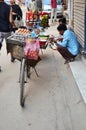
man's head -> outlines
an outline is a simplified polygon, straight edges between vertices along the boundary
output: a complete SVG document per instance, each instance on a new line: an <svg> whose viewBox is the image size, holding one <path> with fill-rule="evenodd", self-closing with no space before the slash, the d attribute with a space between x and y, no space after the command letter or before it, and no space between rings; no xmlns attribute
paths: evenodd
<svg viewBox="0 0 86 130"><path fill-rule="evenodd" d="M67 28L65 24L60 24L57 28L58 31L60 35L63 35L65 30L67 30Z"/></svg>
<svg viewBox="0 0 86 130"><path fill-rule="evenodd" d="M13 5L15 2L15 0L10 0L10 4Z"/></svg>
<svg viewBox="0 0 86 130"><path fill-rule="evenodd" d="M66 18L64 17L59 19L59 24L66 24Z"/></svg>

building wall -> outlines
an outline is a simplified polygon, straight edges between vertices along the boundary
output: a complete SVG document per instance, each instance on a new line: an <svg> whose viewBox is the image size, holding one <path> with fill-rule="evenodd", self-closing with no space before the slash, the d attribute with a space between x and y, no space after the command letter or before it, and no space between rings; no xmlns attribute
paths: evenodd
<svg viewBox="0 0 86 130"><path fill-rule="evenodd" d="M69 27L73 29L73 0L68 0L68 10L69 22Z"/></svg>

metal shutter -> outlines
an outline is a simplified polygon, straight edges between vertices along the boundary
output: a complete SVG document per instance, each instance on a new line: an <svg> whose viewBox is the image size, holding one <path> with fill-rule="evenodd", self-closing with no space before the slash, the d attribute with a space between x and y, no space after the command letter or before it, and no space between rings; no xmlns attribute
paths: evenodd
<svg viewBox="0 0 86 130"><path fill-rule="evenodd" d="M84 47L85 39L85 33L84 35L85 31L85 4L86 0L74 0L74 31L76 34L78 38L78 40L82 47Z"/></svg>

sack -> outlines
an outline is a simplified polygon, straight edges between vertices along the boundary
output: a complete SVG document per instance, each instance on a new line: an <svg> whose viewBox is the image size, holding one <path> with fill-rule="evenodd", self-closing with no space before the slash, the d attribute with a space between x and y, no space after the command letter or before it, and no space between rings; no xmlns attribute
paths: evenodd
<svg viewBox="0 0 86 130"><path fill-rule="evenodd" d="M18 28L22 26L24 26L23 20L22 19L18 20L17 17L14 22L14 23L17 29Z"/></svg>
<svg viewBox="0 0 86 130"><path fill-rule="evenodd" d="M26 44L24 48L24 52L25 56L29 59L38 60L39 49L40 49L39 39L34 39L28 38L25 40Z"/></svg>

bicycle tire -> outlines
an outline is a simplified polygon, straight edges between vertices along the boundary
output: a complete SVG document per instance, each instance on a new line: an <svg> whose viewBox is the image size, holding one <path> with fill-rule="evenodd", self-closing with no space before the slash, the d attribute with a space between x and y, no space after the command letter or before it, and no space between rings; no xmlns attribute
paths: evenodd
<svg viewBox="0 0 86 130"><path fill-rule="evenodd" d="M25 61L26 61L24 57L22 60L20 74L20 104L23 108L24 106L25 99L24 96L24 91L25 83L25 79L26 73L25 75L26 71L25 68L26 70L25 66L26 68Z"/></svg>

